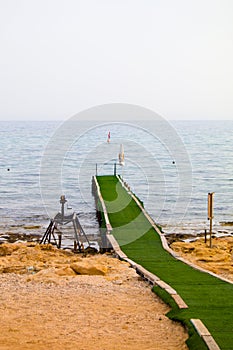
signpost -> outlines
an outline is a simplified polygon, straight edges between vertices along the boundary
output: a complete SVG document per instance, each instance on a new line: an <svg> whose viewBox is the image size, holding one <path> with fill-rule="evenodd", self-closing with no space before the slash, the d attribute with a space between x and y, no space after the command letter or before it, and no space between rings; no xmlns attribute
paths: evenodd
<svg viewBox="0 0 233 350"><path fill-rule="evenodd" d="M210 220L210 249L212 246L212 219L214 218L213 211L213 201L214 197L213 199L214 192L210 193L208 193L208 220Z"/></svg>

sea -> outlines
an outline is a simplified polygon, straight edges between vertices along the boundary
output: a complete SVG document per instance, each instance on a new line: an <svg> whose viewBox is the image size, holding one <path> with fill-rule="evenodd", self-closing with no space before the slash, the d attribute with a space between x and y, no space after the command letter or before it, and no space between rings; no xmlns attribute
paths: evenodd
<svg viewBox="0 0 233 350"><path fill-rule="evenodd" d="M85 121L81 121L83 133L70 136L63 132L63 121L0 121L0 234L36 232L43 235L52 217L61 211L60 195L65 195L67 201L65 205L65 214L76 213L86 234L94 237L99 234L99 225L96 217L95 202L92 192L92 175L109 175L115 172L120 175L130 188L143 202L145 208L152 217L162 228L165 234L186 234L195 236L209 230L209 223L207 211L208 193L213 193L213 232L218 236L233 234L233 120L210 121L182 121L167 121L172 132L166 137L152 132L149 123L147 128L141 128L133 123L103 123L91 128L89 123L85 129ZM124 151L124 165L119 164L118 155L122 146ZM110 131L110 140L107 139Z"/></svg>

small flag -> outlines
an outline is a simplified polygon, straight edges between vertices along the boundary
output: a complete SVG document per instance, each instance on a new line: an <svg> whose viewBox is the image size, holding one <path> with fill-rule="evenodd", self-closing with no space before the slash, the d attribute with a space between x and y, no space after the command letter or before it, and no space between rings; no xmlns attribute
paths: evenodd
<svg viewBox="0 0 233 350"><path fill-rule="evenodd" d="M108 135L107 141L109 144L110 140L110 132L109 130Z"/></svg>

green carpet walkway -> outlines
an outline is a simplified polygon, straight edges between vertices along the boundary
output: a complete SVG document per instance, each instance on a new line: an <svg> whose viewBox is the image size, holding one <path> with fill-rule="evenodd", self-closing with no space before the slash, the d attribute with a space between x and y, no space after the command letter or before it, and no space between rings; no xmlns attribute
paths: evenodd
<svg viewBox="0 0 233 350"><path fill-rule="evenodd" d="M97 176L98 184L107 209L110 222L113 228L112 233L120 246L122 251L131 259L159 277L177 291L188 306L188 309L180 309L170 300L168 295L158 287L153 287L154 291L158 294L172 306L172 310L167 314L170 318L181 321L189 327L190 333L190 337L187 343L190 349L206 349L206 345L200 339L192 330L190 319L201 319L212 335L219 346L223 350L233 350L233 285L208 274L194 269L171 256L167 251L163 249L159 235L150 224L135 202L127 192L121 185L116 176Z"/></svg>

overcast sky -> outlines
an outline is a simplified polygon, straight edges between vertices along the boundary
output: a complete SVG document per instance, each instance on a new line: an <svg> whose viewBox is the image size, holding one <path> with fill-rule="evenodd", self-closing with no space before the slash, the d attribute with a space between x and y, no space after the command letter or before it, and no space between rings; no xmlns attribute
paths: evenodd
<svg viewBox="0 0 233 350"><path fill-rule="evenodd" d="M65 119L85 109L96 105L114 102L122 102L140 105L151 109L168 119L233 119L233 0L47 0L0 0L0 120L49 119Z"/></svg>

